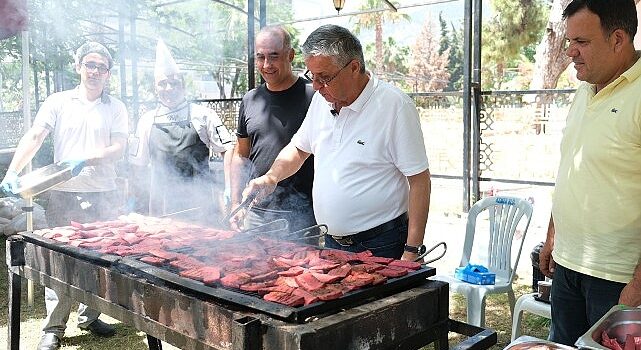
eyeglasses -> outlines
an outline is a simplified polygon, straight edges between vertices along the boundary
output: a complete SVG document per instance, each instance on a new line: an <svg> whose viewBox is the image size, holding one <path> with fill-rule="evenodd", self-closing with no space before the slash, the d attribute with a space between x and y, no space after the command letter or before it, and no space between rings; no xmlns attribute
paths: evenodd
<svg viewBox="0 0 641 350"><path fill-rule="evenodd" d="M332 77L328 78L316 77L313 73L308 70L304 73L305 78L306 78L311 81L314 82L314 81L321 85L325 87L328 87L329 83L337 77L343 69L344 69L353 61L351 60L346 64L335 74Z"/></svg>
<svg viewBox="0 0 641 350"><path fill-rule="evenodd" d="M167 79L157 82L157 86L164 89L169 87L170 86L174 87L174 88L178 87L182 87L182 81L178 79Z"/></svg>
<svg viewBox="0 0 641 350"><path fill-rule="evenodd" d="M98 64L91 62L84 62L82 63L81 63L85 68L88 71L96 71L101 74L105 74L105 73L109 72L109 68L103 65Z"/></svg>

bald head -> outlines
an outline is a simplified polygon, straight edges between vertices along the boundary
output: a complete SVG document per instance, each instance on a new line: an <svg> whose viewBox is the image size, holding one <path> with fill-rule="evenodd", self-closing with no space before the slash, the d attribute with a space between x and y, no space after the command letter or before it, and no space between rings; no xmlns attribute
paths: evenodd
<svg viewBox="0 0 641 350"><path fill-rule="evenodd" d="M268 89L272 91L282 91L292 86L295 82L297 78L292 72L292 64L294 57L294 51L291 47L291 37L287 31L281 26L270 26L262 29L256 37L255 46L255 61L259 72L265 81Z"/></svg>
<svg viewBox="0 0 641 350"><path fill-rule="evenodd" d="M281 26L274 25L276 26L266 26L260 30L256 37L256 44L260 40L266 38L279 38L282 44L282 49L286 51L291 49L291 37L288 31Z"/></svg>

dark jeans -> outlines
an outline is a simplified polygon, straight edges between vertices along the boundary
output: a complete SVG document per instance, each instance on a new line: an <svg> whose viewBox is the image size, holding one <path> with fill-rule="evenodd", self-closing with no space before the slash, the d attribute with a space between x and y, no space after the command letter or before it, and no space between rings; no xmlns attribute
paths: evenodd
<svg viewBox="0 0 641 350"><path fill-rule="evenodd" d="M549 340L571 346L614 305L618 304L620 293L626 284L606 280L586 275L566 268L558 264L555 269L551 291L551 309L552 323L550 331Z"/></svg>
<svg viewBox="0 0 641 350"><path fill-rule="evenodd" d="M358 253L369 249L375 256L399 259L402 257L405 243L407 242L408 230L408 225L406 220L403 223L389 230L384 232L377 236L368 240L362 241L356 240L356 242L349 246L345 246L341 245L329 235L325 235L325 248L336 249Z"/></svg>

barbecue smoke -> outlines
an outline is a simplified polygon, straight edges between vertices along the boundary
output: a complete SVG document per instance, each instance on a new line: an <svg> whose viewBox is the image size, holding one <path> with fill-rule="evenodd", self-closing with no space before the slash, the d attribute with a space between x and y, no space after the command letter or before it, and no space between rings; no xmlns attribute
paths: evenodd
<svg viewBox="0 0 641 350"><path fill-rule="evenodd" d="M131 166L131 195L135 202L131 209L139 213L158 217L165 216L178 220L215 227L220 227L219 220L224 214L225 209L223 195L225 184L222 158L214 157L208 164L199 164L195 165L201 171L193 176L186 176L177 172L174 164L164 164L158 161L154 162L152 172L150 167Z"/></svg>

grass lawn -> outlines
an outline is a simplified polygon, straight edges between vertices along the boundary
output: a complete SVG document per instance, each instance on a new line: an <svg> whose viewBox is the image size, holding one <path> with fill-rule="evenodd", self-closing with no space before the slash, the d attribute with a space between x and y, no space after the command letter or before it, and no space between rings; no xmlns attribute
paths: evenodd
<svg viewBox="0 0 641 350"><path fill-rule="evenodd" d="M109 338L94 337L91 333L77 329L77 313L71 312L63 344L62 349L87 349L99 350L112 349L135 350L147 349L146 338L145 334L104 315L100 318L109 323L115 324L117 335ZM44 288L39 285L35 285L34 305L30 308L27 304L26 282L24 279L21 308L21 344L20 349L35 349L40 338L42 325L46 314L44 302ZM487 300L486 313L486 327L496 329L498 336L498 344L491 349L503 349L510 341L512 320L506 294L490 295ZM4 310L0 313L0 348L7 348L8 307L7 270L3 262L0 274L0 304ZM549 320L529 313L524 313L522 325L522 334L529 335L544 339L548 336ZM466 319L465 298L459 295L452 295L450 302L450 318L462 321ZM530 291L530 286L521 284L515 286L517 297ZM0 259L5 262L5 238L0 240ZM455 344L461 341L461 337L451 333L451 344ZM167 350L178 349L167 344L163 344L163 349ZM434 348L429 346L425 349Z"/></svg>

